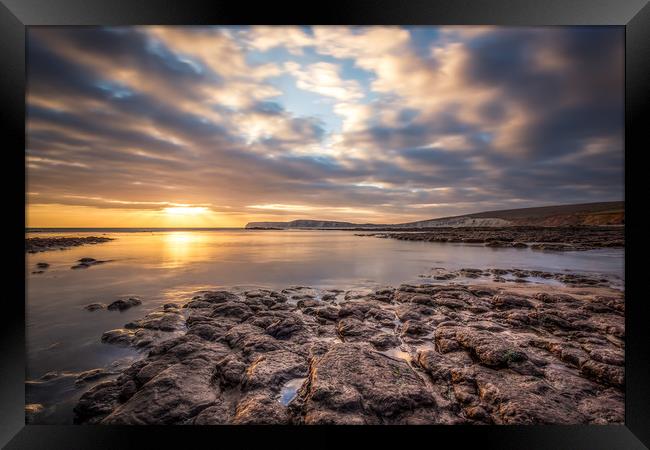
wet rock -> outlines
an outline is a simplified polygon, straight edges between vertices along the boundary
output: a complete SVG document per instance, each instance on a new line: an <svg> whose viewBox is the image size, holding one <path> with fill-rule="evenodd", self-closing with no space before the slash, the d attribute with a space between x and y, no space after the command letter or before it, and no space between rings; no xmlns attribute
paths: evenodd
<svg viewBox="0 0 650 450"><path fill-rule="evenodd" d="M376 291L372 294L371 298L376 301L386 303L390 303L392 300L393 295L395 290L392 288L383 288L385 289L380 289Z"/></svg>
<svg viewBox="0 0 650 450"><path fill-rule="evenodd" d="M250 317L243 322L265 329L271 325L278 324L282 320L287 318L288 314L283 311L261 311Z"/></svg>
<svg viewBox="0 0 650 450"><path fill-rule="evenodd" d="M76 377L75 384L78 385L97 380L103 378L112 374L113 373L109 372L102 368L93 369L86 371L82 372Z"/></svg>
<svg viewBox="0 0 650 450"><path fill-rule="evenodd" d="M101 337L101 342L121 346L130 346L138 348L144 348L152 345L158 336L153 331L141 329L135 330L121 328L123 329L115 329L104 332Z"/></svg>
<svg viewBox="0 0 650 450"><path fill-rule="evenodd" d="M106 305L101 303L94 303L84 306L84 308L85 310L90 311L94 311L106 309Z"/></svg>
<svg viewBox="0 0 650 450"><path fill-rule="evenodd" d="M126 329L115 329L104 332L101 338L101 341L107 343L127 346L132 344L134 332Z"/></svg>
<svg viewBox="0 0 650 450"><path fill-rule="evenodd" d="M461 300L452 297L440 296L435 296L432 300L431 304L437 306L443 306L452 309L461 309L466 307L467 303Z"/></svg>
<svg viewBox="0 0 650 450"><path fill-rule="evenodd" d="M338 322L337 329L337 333L342 339L347 340L358 341L360 340L367 341L377 333L376 329L368 325L361 320L351 317L346 317Z"/></svg>
<svg viewBox="0 0 650 450"><path fill-rule="evenodd" d="M454 361L435 351L429 350L424 350L426 351L419 352L417 356L417 364L425 370L431 377L435 381L447 381L451 380L451 372L455 365Z"/></svg>
<svg viewBox="0 0 650 450"><path fill-rule="evenodd" d="M227 348L219 344L209 343L195 336L183 336L183 337L166 341L151 350L148 361L136 363L113 382L103 383L93 388L82 396L75 410L78 423L128 424L176 424L191 423L200 412L218 403L219 395L212 382L214 361L221 359L227 354Z"/></svg>
<svg viewBox="0 0 650 450"><path fill-rule="evenodd" d="M418 410L424 408L434 408L435 401L422 380L406 362L393 359L376 352L366 344L336 344L320 358L312 360L309 378L300 394L300 401L303 405L304 414L302 420L307 424L358 424L403 423L409 416L417 414Z"/></svg>
<svg viewBox="0 0 650 450"><path fill-rule="evenodd" d="M119 403L121 387L116 381L106 381L93 387L82 395L74 409L74 422L80 424L96 424L113 411Z"/></svg>
<svg viewBox="0 0 650 450"><path fill-rule="evenodd" d="M593 397L586 397L581 400L577 410L589 418L589 423L594 424L604 425L612 423L623 423L625 417L624 400L624 396L621 391L614 389L608 389Z"/></svg>
<svg viewBox="0 0 650 450"><path fill-rule="evenodd" d="M192 423L196 425L221 425L228 424L233 414L229 404L221 399L217 399L216 404L209 406L201 411L194 419Z"/></svg>
<svg viewBox="0 0 650 450"><path fill-rule="evenodd" d="M230 388L241 384L245 373L249 365L241 358L234 354L229 354L217 362L213 375L213 378L218 381L219 385L223 388Z"/></svg>
<svg viewBox="0 0 650 450"><path fill-rule="evenodd" d="M435 329L434 334L434 340L437 350L442 353L446 353L456 351L462 348L459 342L456 337L456 327L442 327L440 326Z"/></svg>
<svg viewBox="0 0 650 450"><path fill-rule="evenodd" d="M266 332L277 339L286 339L290 337L294 334L305 330L305 326L302 320L297 317L298 316L291 315L275 322L267 327L266 328Z"/></svg>
<svg viewBox="0 0 650 450"><path fill-rule="evenodd" d="M234 424L243 425L270 425L289 424L290 418L287 408L274 398L265 393L254 392L244 397L238 404L233 422Z"/></svg>
<svg viewBox="0 0 650 450"><path fill-rule="evenodd" d="M192 300L183 305L183 308L196 309L204 309L211 308L212 304L211 303L200 300Z"/></svg>
<svg viewBox="0 0 650 450"><path fill-rule="evenodd" d="M596 227L582 226L578 228L567 226L542 227L538 226L510 226L505 228L501 227L482 228L478 227L448 227L437 228L434 232L421 230L405 232L396 230L388 233L376 233L370 234L377 237L411 241L481 243L489 247L503 247L522 248L529 244L531 249L547 251L585 250L599 248L624 247L623 227Z"/></svg>
<svg viewBox="0 0 650 450"><path fill-rule="evenodd" d="M574 328L572 323L557 315L546 312L532 312L528 314L528 323L530 323L547 328L551 330L561 329L562 330L569 330Z"/></svg>
<svg viewBox="0 0 650 450"><path fill-rule="evenodd" d="M121 386L119 392L118 399L120 403L124 403L130 399L137 391L137 383L133 380L128 380Z"/></svg>
<svg viewBox="0 0 650 450"><path fill-rule="evenodd" d="M477 278L481 276L483 272L481 269L469 268L464 268L459 270L459 274L462 276L469 278Z"/></svg>
<svg viewBox="0 0 650 450"><path fill-rule="evenodd" d="M470 351L482 364L492 367L501 367L526 360L527 356L524 352L517 348L507 341L492 333L475 329L465 328L456 331L456 339L462 346Z"/></svg>
<svg viewBox="0 0 650 450"><path fill-rule="evenodd" d="M577 424L585 423L587 419L583 414L577 411L573 402L539 378L506 373L502 371L481 371L476 374L475 380L481 403L489 412L492 421L496 424Z"/></svg>
<svg viewBox="0 0 650 450"><path fill-rule="evenodd" d="M431 277L435 280L450 280L456 278L457 278L458 275L453 273L445 273L443 274L435 274Z"/></svg>
<svg viewBox="0 0 650 450"><path fill-rule="evenodd" d="M95 265L103 264L110 261L102 260L97 260L93 258L85 257L78 260L78 264L75 265L70 268L73 269L85 269Z"/></svg>
<svg viewBox="0 0 650 450"><path fill-rule="evenodd" d="M108 310L117 310L122 311L142 304L142 302L139 298L135 297L127 297L129 298L119 299L109 304L107 307Z"/></svg>
<svg viewBox="0 0 650 450"><path fill-rule="evenodd" d="M189 328L188 334L193 334L198 336L208 341L220 341L224 340L227 330L223 327L218 324L210 323L197 323Z"/></svg>
<svg viewBox="0 0 650 450"><path fill-rule="evenodd" d="M295 353L283 350L278 350L265 353L256 358L245 371L242 386L245 390L252 390L262 388L269 388L274 391L278 391L282 384L291 379L306 376L308 371L308 366L306 358Z"/></svg>
<svg viewBox="0 0 650 450"><path fill-rule="evenodd" d="M168 309L166 310L153 312L147 315L143 318L126 324L124 328L131 329L142 328L155 330L168 331L175 331L181 329L184 325L184 316L174 309Z"/></svg>
<svg viewBox="0 0 650 450"><path fill-rule="evenodd" d="M500 309L525 308L531 308L534 306L532 302L525 298L513 295L495 295L492 299L492 304Z"/></svg>
<svg viewBox="0 0 650 450"><path fill-rule="evenodd" d="M384 327L389 327L394 326L396 318L394 311L386 309L376 308L372 308L366 315L365 320L375 324L378 324Z"/></svg>
<svg viewBox="0 0 650 450"><path fill-rule="evenodd" d="M531 341L530 344L536 347L544 348L568 365L575 367L580 367L583 363L589 359L589 355L586 352L570 343L558 342L545 342L543 341L539 342Z"/></svg>
<svg viewBox="0 0 650 450"><path fill-rule="evenodd" d="M101 423L111 425L184 424L188 419L195 416L202 410L210 406L217 400L216 393L205 382L205 372L200 372L196 367L191 373L179 366L173 366L161 373L151 380L137 392L124 404L103 419Z"/></svg>
<svg viewBox="0 0 650 450"><path fill-rule="evenodd" d="M249 357L256 354L268 352L281 349L285 347L282 341L280 341L266 334L256 334L247 336L243 341L241 349L244 355Z"/></svg>
<svg viewBox="0 0 650 450"><path fill-rule="evenodd" d="M609 348L595 347L586 345L582 348L586 348L590 356L593 360L607 364L619 366L624 366L625 363L624 354L621 350Z"/></svg>
<svg viewBox="0 0 650 450"><path fill-rule="evenodd" d="M419 337L430 333L431 330L423 323L419 321L412 320L408 320L403 324L401 334L404 336Z"/></svg>
<svg viewBox="0 0 650 450"><path fill-rule="evenodd" d="M252 316L253 312L249 306L245 304L231 301L229 301L219 304L212 310L211 317L229 317L233 318L238 319L242 321Z"/></svg>
<svg viewBox="0 0 650 450"><path fill-rule="evenodd" d="M367 313L372 309L377 306L369 302L357 301L348 301L340 304L339 314L339 318L352 317L363 321Z"/></svg>
<svg viewBox="0 0 650 450"><path fill-rule="evenodd" d="M407 304L398 306L395 312L398 318L403 321L412 320L421 320L427 317L432 315L435 311L433 308L422 305L409 305Z"/></svg>
<svg viewBox="0 0 650 450"><path fill-rule="evenodd" d="M330 321L336 321L339 316L339 309L335 307L331 306L325 306L327 307L316 308L315 313L316 317Z"/></svg>
<svg viewBox="0 0 650 450"><path fill-rule="evenodd" d="M412 303L421 305L434 306L435 304L433 297L429 295L415 295L410 297L409 301Z"/></svg>
<svg viewBox="0 0 650 450"><path fill-rule="evenodd" d="M624 387L624 368L620 366L617 366L593 360L589 360L580 365L580 372L586 376L602 383L618 387Z"/></svg>
<svg viewBox="0 0 650 450"><path fill-rule="evenodd" d="M200 300L208 303L215 304L237 301L240 300L238 296L228 291L219 290L217 291L211 291L207 292L200 296L194 298L194 300Z"/></svg>
<svg viewBox="0 0 650 450"><path fill-rule="evenodd" d="M374 335L368 340L377 350L384 351L391 348L396 347L400 345L400 340L395 334L382 332Z"/></svg>
<svg viewBox="0 0 650 450"><path fill-rule="evenodd" d="M562 294L542 292L541 293L537 293L533 295L533 297L545 303L549 303L553 304L555 303L564 302L571 303L576 301L575 298L567 294Z"/></svg>
<svg viewBox="0 0 650 450"><path fill-rule="evenodd" d="M347 299L336 304L314 299L321 293L308 288L290 289L278 294L264 288L236 295L225 291L203 292L192 299L183 313L173 302L120 329L105 332L102 341L148 349L146 356L121 373L116 379L97 384L82 396L76 409L76 423L158 424L430 424L620 423L623 419L624 335L623 296L605 288L572 290L570 295L543 286L508 292L499 286L440 284L402 285L396 290L387 289L347 291ZM514 277L542 276L536 271L511 269ZM280 299L286 295L308 295L314 298L303 298L295 302Z"/></svg>

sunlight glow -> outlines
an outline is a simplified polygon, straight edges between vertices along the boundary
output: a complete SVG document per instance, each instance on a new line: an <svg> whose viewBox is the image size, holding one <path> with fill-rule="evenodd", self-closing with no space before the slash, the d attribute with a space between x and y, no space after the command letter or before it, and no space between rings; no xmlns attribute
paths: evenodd
<svg viewBox="0 0 650 450"><path fill-rule="evenodd" d="M205 207L201 207L179 206L175 206L173 207L167 207L162 210L167 214L178 216L194 216L206 213L209 210Z"/></svg>

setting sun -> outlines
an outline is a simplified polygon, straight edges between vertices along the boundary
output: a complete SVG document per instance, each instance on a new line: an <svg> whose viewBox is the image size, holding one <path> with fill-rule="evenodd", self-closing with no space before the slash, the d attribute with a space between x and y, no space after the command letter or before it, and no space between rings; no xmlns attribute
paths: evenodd
<svg viewBox="0 0 650 450"><path fill-rule="evenodd" d="M181 216L194 216L206 213L209 210L205 207L178 206L176 207L167 207L162 210L168 215Z"/></svg>

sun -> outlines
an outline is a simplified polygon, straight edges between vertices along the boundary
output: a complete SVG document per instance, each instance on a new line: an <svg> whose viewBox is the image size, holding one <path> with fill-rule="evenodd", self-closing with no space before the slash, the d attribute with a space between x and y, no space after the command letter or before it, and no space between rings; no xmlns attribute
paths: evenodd
<svg viewBox="0 0 650 450"><path fill-rule="evenodd" d="M167 207L162 210L166 213L165 214L173 216L195 216L204 214L209 210L205 207L185 206L175 206L173 207Z"/></svg>

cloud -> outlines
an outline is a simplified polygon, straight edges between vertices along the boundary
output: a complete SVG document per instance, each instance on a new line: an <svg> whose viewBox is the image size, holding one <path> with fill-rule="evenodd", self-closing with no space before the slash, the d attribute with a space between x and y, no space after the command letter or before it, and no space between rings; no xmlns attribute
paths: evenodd
<svg viewBox="0 0 650 450"><path fill-rule="evenodd" d="M36 28L28 30L27 143L29 205L83 207L115 211L161 211L165 208L205 208L238 221L283 217L396 222L503 207L619 199L623 197L623 29L612 27L503 28L494 27L204 27Z"/></svg>
<svg viewBox="0 0 650 450"><path fill-rule="evenodd" d="M297 79L297 87L301 89L314 92L322 95L326 97L331 97L339 101L354 100L362 98L363 94L359 83L354 80L345 80L340 77L340 67L336 64L325 62L321 62L309 65L304 69L298 64L294 62L289 62L285 64L286 70Z"/></svg>

